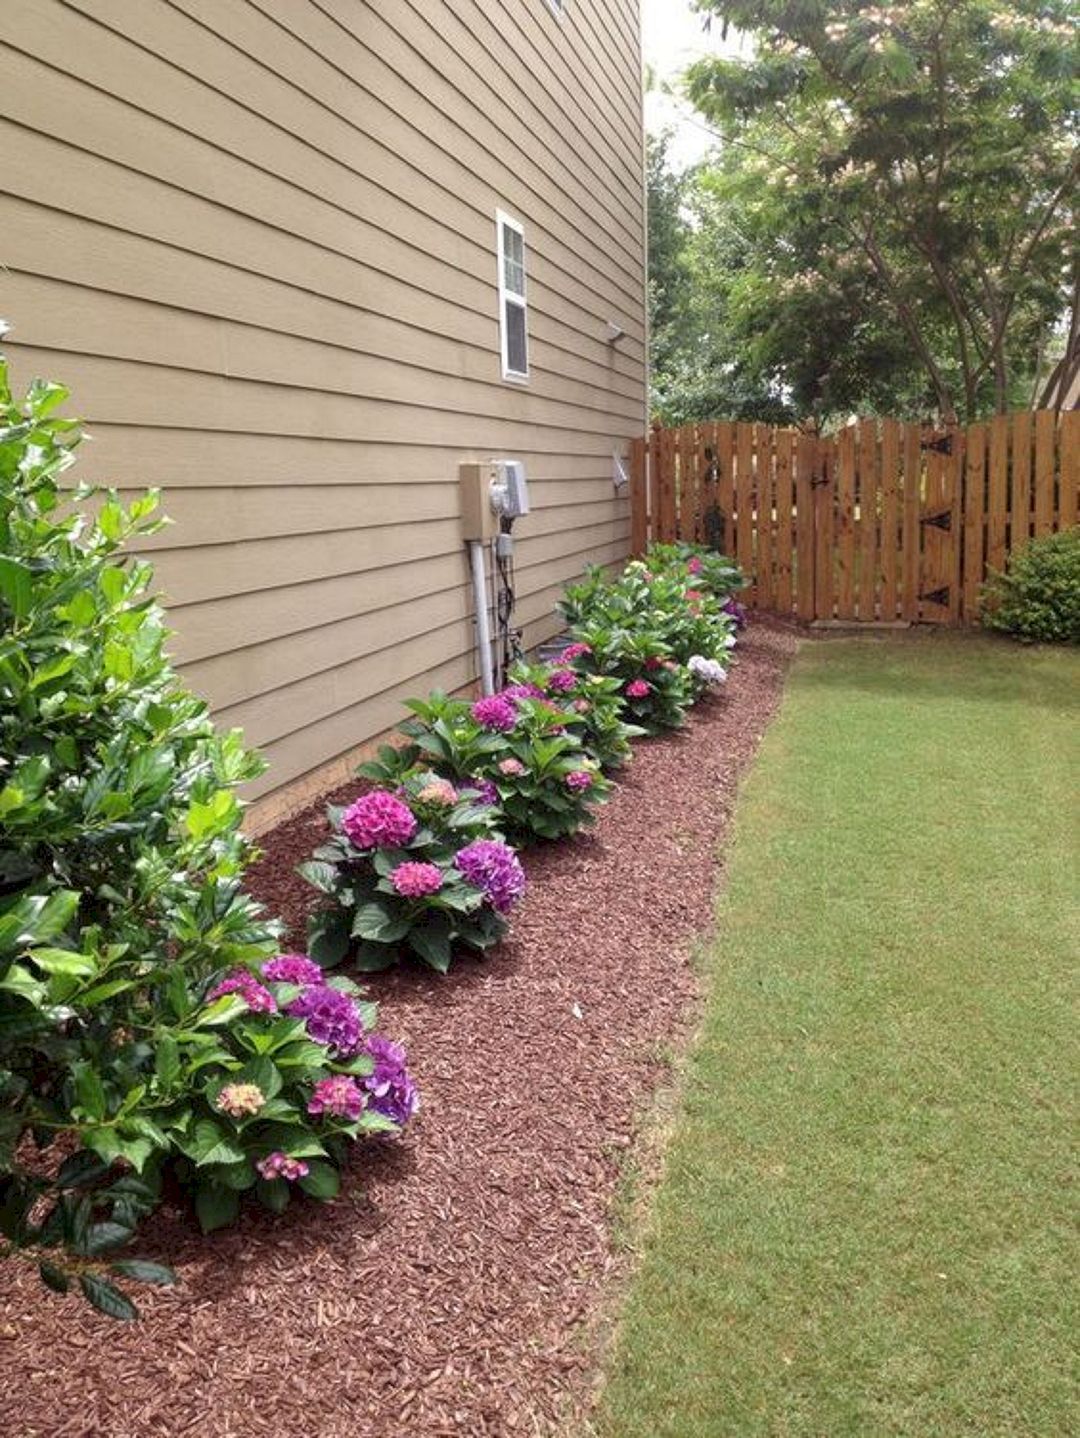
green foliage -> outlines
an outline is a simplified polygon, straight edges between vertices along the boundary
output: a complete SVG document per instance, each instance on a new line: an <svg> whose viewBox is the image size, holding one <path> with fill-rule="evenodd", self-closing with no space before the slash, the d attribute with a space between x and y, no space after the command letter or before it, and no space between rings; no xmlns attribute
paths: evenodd
<svg viewBox="0 0 1080 1438"><path fill-rule="evenodd" d="M254 1184L253 1160L271 1143L285 1153L326 1153L339 1133L307 1116L310 1084L340 1068L331 1049L304 1040L302 1022L253 1012L237 993L207 999L212 983L229 969L247 975L275 950L275 930L240 886L249 855L236 788L264 768L236 733L216 734L205 705L183 686L164 651L168 630L150 591L153 570L126 550L159 527L152 493L125 506L113 491L60 490L79 435L74 423L55 416L66 390L36 381L22 403L13 398L0 360L0 1202L8 1216L0 1255L42 1251L42 1279L55 1290L74 1272L88 1301L120 1318L134 1316L129 1303L95 1268L67 1262L122 1247L155 1197L161 1167L172 1163L193 1191L202 1217L211 1192L237 1194ZM222 1085L258 1070L272 1090L257 1120L235 1122L215 1107ZM95 1182L69 1182L68 1164L50 1184L48 1146L60 1135ZM147 1279L145 1264L117 1259L116 1275Z"/></svg>
<svg viewBox="0 0 1080 1438"><path fill-rule="evenodd" d="M735 623L721 603L742 580L737 567L724 557L690 545L656 545L650 549L645 561L633 561L614 579L599 568L590 569L581 583L567 587L560 606L571 627L573 638L586 648L573 662L578 670L616 679L627 716L649 734L680 726L700 687L687 666L695 656L727 665L734 642Z"/></svg>
<svg viewBox="0 0 1080 1438"><path fill-rule="evenodd" d="M483 953L505 934L507 919L488 902L484 892L467 881L453 862L459 850L476 839L500 837L495 826L496 810L479 803L475 794L458 793L420 760L419 746L383 747L379 760L362 766L361 773L394 787L419 822L414 836L405 845L372 850L358 849L342 827L343 809L332 807L328 812L334 836L316 850L311 861L300 866L299 872L331 902L310 920L309 952L319 962L332 967L348 957L358 969L369 972L386 969L408 953L440 972L447 972L456 949ZM408 897L396 891L391 877L395 869L406 863L434 865L442 879L435 893Z"/></svg>
<svg viewBox="0 0 1080 1438"><path fill-rule="evenodd" d="M583 672L575 666L572 657L568 656L551 664L520 661L511 668L509 675L510 686L531 686L543 692L549 702L562 712L568 731L578 738L583 749L608 774L631 760L631 741L645 731L627 721L620 683L616 677ZM572 676L572 685L564 682L567 676Z"/></svg>
<svg viewBox="0 0 1080 1438"><path fill-rule="evenodd" d="M814 5L701 0L700 8L758 41L750 58L701 60L688 71L687 93L722 141L713 159L681 184L682 245L667 243L663 255L693 276L685 342L673 363L666 349L657 355L661 410L668 420L722 414L735 418L834 417L854 411L967 418L1029 402L1042 357L1054 348L1062 314L1073 313L1069 352L1076 349L1076 245L1071 213L1077 168L1074 99L1077 49L1068 1L920 0L903 6L869 7L856 0Z"/></svg>
<svg viewBox="0 0 1080 1438"><path fill-rule="evenodd" d="M1034 540L1010 556L1005 573L993 573L983 591L982 621L985 626L1027 641L1057 643L1080 644L1080 526Z"/></svg>
<svg viewBox="0 0 1080 1438"><path fill-rule="evenodd" d="M502 733L485 728L474 716L469 702L435 694L426 701L408 702L415 718L401 726L437 771L462 783L474 779L489 781L497 790L500 824L512 844L566 838L594 822L594 806L607 799L611 785L584 746L582 735L569 725L567 716L548 699L520 697L514 701L518 717L512 730ZM578 789L574 775L587 775L589 783Z"/></svg>

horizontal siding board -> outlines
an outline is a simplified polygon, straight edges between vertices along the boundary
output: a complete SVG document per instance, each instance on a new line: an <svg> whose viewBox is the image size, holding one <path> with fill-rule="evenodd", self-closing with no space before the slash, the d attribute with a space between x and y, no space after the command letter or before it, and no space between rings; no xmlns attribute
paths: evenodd
<svg viewBox="0 0 1080 1438"><path fill-rule="evenodd" d="M81 352L99 357L251 380L410 402L422 391L440 399L440 407L459 409L467 395L471 408L485 401L489 413L501 407L504 387L496 375L498 355L409 332L408 359L382 355L209 318L181 309L162 314L159 306L11 271L2 284L8 314L32 316L33 328L27 339L36 348L68 349L73 332L79 336ZM593 385L536 372L528 395L624 418L636 429L641 411L635 398Z"/></svg>
<svg viewBox="0 0 1080 1438"><path fill-rule="evenodd" d="M363 102L356 74L328 90L338 109L326 105L327 76L309 74L307 91L287 78L282 30L274 31L255 13L194 6L190 18L174 7L165 14L135 10L123 0L66 0L85 13L83 41L90 55L72 60L71 53L55 46L49 52L57 65L92 77L92 59L108 41L125 46L124 78L112 87L150 115L158 114L189 130L306 188L319 184L323 197L340 203L358 185L368 198L356 213L369 213L373 186L381 192L375 205L409 208L421 226L430 214L455 230L490 218L490 205L476 203L483 191L458 155L447 149L440 165L434 139L420 135L427 151L412 157L395 153L396 131L381 120L381 106ZM573 233L560 226L545 245L552 260L573 245ZM254 45L261 34L263 61L221 43L224 38ZM442 182L449 164L459 167L456 185ZM166 86L145 74L157 65L168 79ZM613 271L610 260L596 275L603 283ZM292 5L294 22L313 7ZM627 272L630 285L640 278L640 269ZM238 93L259 103L242 106Z"/></svg>
<svg viewBox="0 0 1080 1438"><path fill-rule="evenodd" d="M96 480L127 488L156 484L165 488L213 490L222 487L287 487L311 484L341 486L434 480L456 484L459 461L480 458L479 448L471 453L434 444L385 444L301 436L283 436L153 428L96 421L88 428L95 442L82 450L81 468ZM529 466L529 478L541 486L537 502L543 505L548 486L591 484L612 478L609 446L594 446L593 453L576 453L570 436L565 447L556 452L520 451Z"/></svg>
<svg viewBox="0 0 1080 1438"><path fill-rule="evenodd" d="M396 247L409 266L399 276L386 257L395 246L373 232L365 239L362 225L347 225L341 239L348 252L330 249L307 238L253 218L228 205L193 194L81 148L77 166L71 167L70 145L46 132L35 132L6 115L0 122L0 142L5 148L6 183L19 194L51 208L71 213L219 260L237 270L247 270L303 288L314 287L362 307L382 306L424 328L431 295L440 295L453 310L487 320L489 335L495 327L497 313L495 261L485 266L485 276L471 276L446 261L403 246ZM545 284L535 265L530 276L530 310L598 342L603 315L590 318L593 331L582 331L581 310ZM619 349L633 360L639 354L642 343L629 332Z"/></svg>
<svg viewBox="0 0 1080 1438"><path fill-rule="evenodd" d="M471 447L485 440L513 452L518 448L523 428L533 431L539 440L546 434L549 447L556 448L558 436L569 433L594 436L597 451L632 432L632 423L516 391L505 399L505 411L438 408L420 403L422 390L414 388L415 402L384 396L338 393L126 362L9 344L34 373L63 373L77 378L81 407L88 419L182 428L188 425L202 429L406 443L422 441Z"/></svg>
<svg viewBox="0 0 1080 1438"><path fill-rule="evenodd" d="M457 468L464 459L513 454L527 463L533 512L515 527L516 620L530 645L563 627L553 608L563 586L591 563L616 564L628 552L629 505L612 487L612 455L642 430L645 416L641 77L635 9L619 0L577 0L560 23L539 0L428 0L383 7L357 0L174 0L146 7L115 0L13 0L0 13L5 75L3 301L16 326L11 352L18 378L39 372L65 380L96 441L84 451L83 476L132 490L157 483L175 523L147 542L175 631L170 648L225 723L241 722L272 762L256 796L312 773L398 721L407 695L472 682L475 666L471 589L458 515ZM530 385L501 381L493 210L499 204L523 220L530 260ZM619 346L606 343L608 319L627 331Z"/></svg>
<svg viewBox="0 0 1080 1438"><path fill-rule="evenodd" d="M431 296L430 307L412 320L351 303L169 245L163 256L163 242L128 233L96 220L12 198L6 200L2 257L12 276L5 280L5 294L19 277L59 281L86 291L157 304L198 318L235 320L262 334L271 332L408 362L436 364L442 372L498 376L498 331L496 315L473 314L441 296ZM530 315L531 362L537 375L552 374L631 396L640 393L641 365L600 339L583 335L534 311ZM49 233L50 245L42 246L42 231Z"/></svg>

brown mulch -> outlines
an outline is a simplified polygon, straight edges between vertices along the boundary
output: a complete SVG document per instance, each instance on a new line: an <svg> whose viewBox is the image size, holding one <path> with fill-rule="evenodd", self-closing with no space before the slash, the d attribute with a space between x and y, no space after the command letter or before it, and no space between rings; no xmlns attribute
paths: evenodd
<svg viewBox="0 0 1080 1438"><path fill-rule="evenodd" d="M530 891L514 915L510 940L484 961L460 960L446 979L413 967L372 981L384 1031L407 1042L424 1109L404 1140L359 1150L345 1194L330 1205L296 1204L280 1221L251 1210L236 1228L203 1240L183 1213L166 1209L145 1229L139 1251L174 1264L183 1280L175 1290L141 1290L142 1323L116 1326L73 1299L48 1296L31 1273L0 1272L0 1431L8 1438L148 1438L191 1433L203 1438L249 1438L293 1432L309 1438L531 1434L544 1431L589 1381L591 1324L615 1261L608 1224L622 1156L663 1073L663 1045L686 1034L697 990L688 955L694 936L708 925L718 872L717 847L726 830L739 780L775 707L796 638L791 629L759 621L748 630L725 694L699 706L686 733L641 744L592 834L526 855ZM257 893L300 929L310 891L290 873L324 832L320 805L271 833L252 881Z"/></svg>

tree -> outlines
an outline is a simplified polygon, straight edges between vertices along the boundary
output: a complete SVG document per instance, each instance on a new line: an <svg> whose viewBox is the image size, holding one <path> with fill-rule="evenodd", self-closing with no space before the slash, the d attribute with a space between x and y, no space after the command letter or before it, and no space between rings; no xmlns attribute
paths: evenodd
<svg viewBox="0 0 1080 1438"><path fill-rule="evenodd" d="M687 93L724 142L709 179L719 204L739 215L751 260L727 288L729 316L793 398L817 410L881 403L910 412L930 406L945 418L967 418L1029 400L1041 352L1069 313L1076 315L1077 256L1070 209L1078 165L1071 87L1077 52L1067 3L918 0L891 6L804 0L697 0L699 10L757 38L753 59L703 59L688 71ZM1066 342L1066 368L1080 363L1074 332Z"/></svg>

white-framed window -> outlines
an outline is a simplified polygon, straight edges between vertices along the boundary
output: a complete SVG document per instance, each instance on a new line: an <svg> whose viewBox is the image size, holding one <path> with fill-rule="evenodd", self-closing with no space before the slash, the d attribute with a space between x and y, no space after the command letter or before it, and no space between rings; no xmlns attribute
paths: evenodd
<svg viewBox="0 0 1080 1438"><path fill-rule="evenodd" d="M503 379L526 383L529 377L528 360L528 325L524 231L521 223L501 210L496 210L498 261L501 349Z"/></svg>

